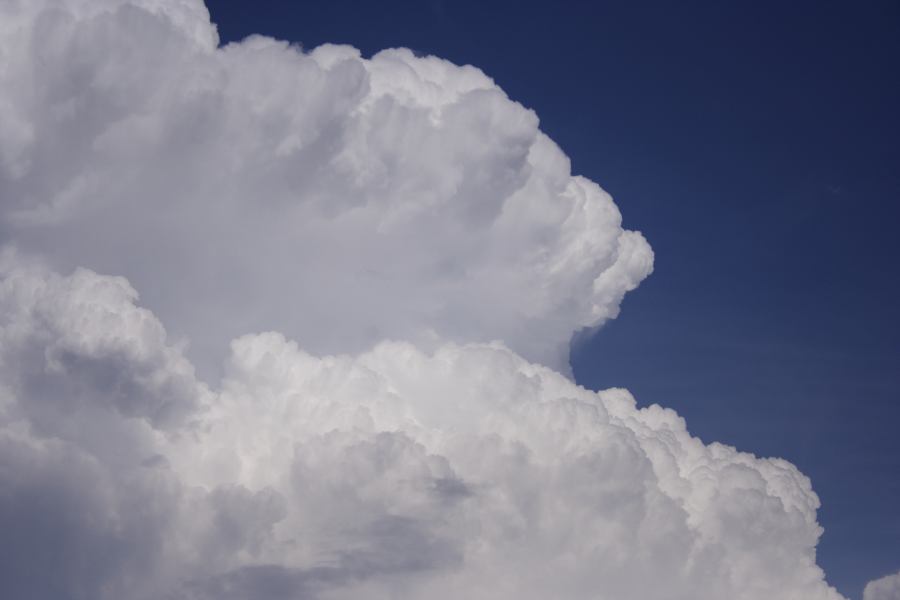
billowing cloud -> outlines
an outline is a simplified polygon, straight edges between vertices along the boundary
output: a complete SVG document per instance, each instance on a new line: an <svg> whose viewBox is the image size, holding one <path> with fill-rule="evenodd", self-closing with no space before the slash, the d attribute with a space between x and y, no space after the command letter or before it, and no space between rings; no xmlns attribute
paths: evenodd
<svg viewBox="0 0 900 600"><path fill-rule="evenodd" d="M9 597L42 599L360 599L399 598L687 600L840 600L815 563L818 500L807 478L784 460L759 458L691 437L681 417L656 405L640 410L626 390L587 391L560 374L571 332L616 316L620 302L652 269L652 252L640 234L623 229L617 206L595 183L571 175L568 159L538 128L537 116L510 99L481 71L396 49L365 59L350 47L324 46L309 52L260 36L220 48L204 5L188 0L20 0L0 4L0 263L0 581Z"/></svg>
<svg viewBox="0 0 900 600"><path fill-rule="evenodd" d="M870 582L865 586L863 600L900 600L900 572Z"/></svg>
<svg viewBox="0 0 900 600"><path fill-rule="evenodd" d="M234 340L221 387L212 390L198 381L180 348L169 343L162 325L149 311L135 306L135 292L125 280L80 270L64 278L9 253L4 258L0 288L2 412L2 580L22 598L545 598L838 599L815 564L817 499L807 479L785 460L759 458L692 438L675 412L655 406L639 410L624 389L591 393L548 368L528 362L500 344L447 344L427 353L408 343L385 342L362 354L316 357L278 333L251 334Z"/></svg>
<svg viewBox="0 0 900 600"><path fill-rule="evenodd" d="M230 339L245 332L278 328L316 352L360 351L386 338L429 343L501 339L528 358L563 368L572 332L616 316L620 300L652 270L652 252L640 234L622 229L620 213L608 195L591 181L571 175L569 159L538 128L537 115L511 100L481 71L401 49L384 51L367 60L347 46L323 46L309 52L262 36L219 48L202 3L43 0L5 5L0 84L0 185L3 191L0 227L21 248L43 254L64 271L83 265L128 277L175 333L190 337L192 358L218 363Z"/></svg>

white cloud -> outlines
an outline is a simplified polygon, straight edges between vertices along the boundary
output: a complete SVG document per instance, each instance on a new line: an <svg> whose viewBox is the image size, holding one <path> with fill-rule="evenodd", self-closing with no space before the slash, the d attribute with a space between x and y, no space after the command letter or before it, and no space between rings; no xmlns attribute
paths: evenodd
<svg viewBox="0 0 900 600"><path fill-rule="evenodd" d="M863 600L900 600L900 571L898 573L886 576L876 580L870 581L865 587L863 596Z"/></svg>
<svg viewBox="0 0 900 600"><path fill-rule="evenodd" d="M594 182L571 175L568 158L539 130L536 115L514 102L479 70L395 49L364 60L350 47L323 46L308 53L262 36L220 48L203 4L186 0L24 0L0 3L0 235L7 247L0 255L0 566L0 580L9 596L39 599L414 598L839 600L815 563L818 500L807 479L785 460L761 459L691 437L677 414L656 406L640 410L624 389L590 393L560 374L571 332L616 316L620 302L652 269L652 251L640 235L623 229L617 206ZM194 368L214 372L221 360L223 377L209 386Z"/></svg>
<svg viewBox="0 0 900 600"><path fill-rule="evenodd" d="M361 351L384 339L483 341L501 339L529 358L564 368L572 332L616 316L621 298L652 270L652 252L640 234L623 230L619 212L609 196L591 181L571 175L568 158L539 129L536 115L510 99L480 70L401 50L387 50L366 61L350 46L324 46L309 52L260 36L218 49L203 6L192 2L41 1L7 6L2 44L5 67L0 75L0 182L4 195L0 226L20 248L48 256L61 271L84 265L128 277L143 292L144 300L177 333L189 336L194 360L218 363L229 340L248 331L278 328L319 352Z"/></svg>
<svg viewBox="0 0 900 600"><path fill-rule="evenodd" d="M499 344L444 345L427 353L408 343L386 342L363 354L315 357L275 332L235 339L221 387L212 391L195 379L191 367L152 314L134 305L135 294L126 281L82 270L64 278L7 253L0 288L1 473L0 516L4 527L2 579L22 596L38 598L544 598L839 599L815 564L817 499L807 479L785 460L759 458L692 438L676 413L656 406L639 410L625 390L590 393L549 368L529 363Z"/></svg>

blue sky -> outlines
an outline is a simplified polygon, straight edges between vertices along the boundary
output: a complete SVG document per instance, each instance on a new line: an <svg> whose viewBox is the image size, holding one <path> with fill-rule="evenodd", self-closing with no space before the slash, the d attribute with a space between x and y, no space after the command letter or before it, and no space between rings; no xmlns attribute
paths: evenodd
<svg viewBox="0 0 900 600"><path fill-rule="evenodd" d="M754 453L786 457L809 475L823 503L819 521L827 530L819 546L819 562L840 592L858 599L865 581L900 569L900 334L897 227L900 208L900 10L898 2L570 3L484 2L235 2L211 0L207 4L225 42L257 31L313 47L325 42L350 43L367 55L385 47L404 46L484 69L512 98L537 111L543 128L572 158L574 170L600 183L616 198L627 227L643 231L657 253L655 273L625 300L621 316L572 352L576 381L591 388L626 387L644 404L658 403L676 409L703 441L720 441Z"/></svg>

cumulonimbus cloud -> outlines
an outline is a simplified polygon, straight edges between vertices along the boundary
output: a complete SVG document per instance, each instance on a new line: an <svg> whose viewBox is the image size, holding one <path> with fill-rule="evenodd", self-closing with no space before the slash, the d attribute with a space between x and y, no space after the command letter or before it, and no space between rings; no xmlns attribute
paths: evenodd
<svg viewBox="0 0 900 600"><path fill-rule="evenodd" d="M481 71L399 49L382 52L367 60L347 46L324 46L309 52L262 36L220 48L203 6L192 2L56 1L23 2L6 9L0 99L3 202L0 223L19 247L45 254L63 271L83 265L127 277L175 333L190 337L193 359L217 361L231 338L249 331L278 328L316 352L361 351L388 337L426 343L502 340L528 358L563 368L572 332L616 316L620 300L652 270L652 251L640 234L622 229L620 213L608 195L591 181L571 175L568 157L538 129L537 115L511 100Z"/></svg>
<svg viewBox="0 0 900 600"><path fill-rule="evenodd" d="M0 255L0 578L8 596L42 599L402 598L543 599L840 600L815 562L818 500L807 478L782 459L762 459L691 437L676 413L656 406L639 410L626 390L589 392L558 373L571 332L615 316L623 295L651 271L653 255L641 235L623 229L616 205L595 183L571 175L567 157L539 130L536 115L512 101L479 70L395 49L365 60L351 47L324 46L309 52L260 36L220 48L202 3L159 0L43 0L0 4L0 230L8 246ZM221 376L207 382L194 367L222 359Z"/></svg>
<svg viewBox="0 0 900 600"><path fill-rule="evenodd" d="M806 477L784 460L765 460L692 438L675 412L655 406L639 410L624 389L591 393L550 369L530 363L500 344L446 345L427 353L408 343L385 342L362 354L315 357L277 333L249 335L234 340L222 385L213 391L196 379L180 349L168 343L164 328L150 312L134 305L135 292L125 280L80 270L65 278L6 253L0 286L2 411L0 520L5 532L0 574L16 598L545 598L838 599L815 564L817 500Z"/></svg>

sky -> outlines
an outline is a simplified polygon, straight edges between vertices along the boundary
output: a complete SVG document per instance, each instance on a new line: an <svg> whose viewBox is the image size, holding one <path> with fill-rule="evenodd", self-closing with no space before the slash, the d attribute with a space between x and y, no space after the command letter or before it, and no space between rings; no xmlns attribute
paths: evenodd
<svg viewBox="0 0 900 600"><path fill-rule="evenodd" d="M896 600L900 597L900 442L894 432L900 407L897 241L900 9L895 3L563 3L389 3L163 0L39 0L0 4L0 438L0 579L7 595L40 599L209 599L508 598Z"/></svg>
<svg viewBox="0 0 900 600"><path fill-rule="evenodd" d="M718 440L764 456L785 456L810 476L823 504L818 516L825 530L817 558L838 590L857 598L868 580L896 570L900 550L900 315L900 284L895 263L900 255L900 110L900 4L893 2L570 2L552 5L539 2L260 2L252 4L213 0L209 8L224 40L236 40L255 30L313 47L328 40L349 43L369 54L386 47L404 46L482 68L516 100L537 111L543 129L568 152L575 172L600 182L623 210L626 226L642 231L656 251L655 271L627 300L620 317L575 347L572 358L576 381L595 390L619 385L633 392L641 405L660 403L685 415L692 433L707 441Z"/></svg>

